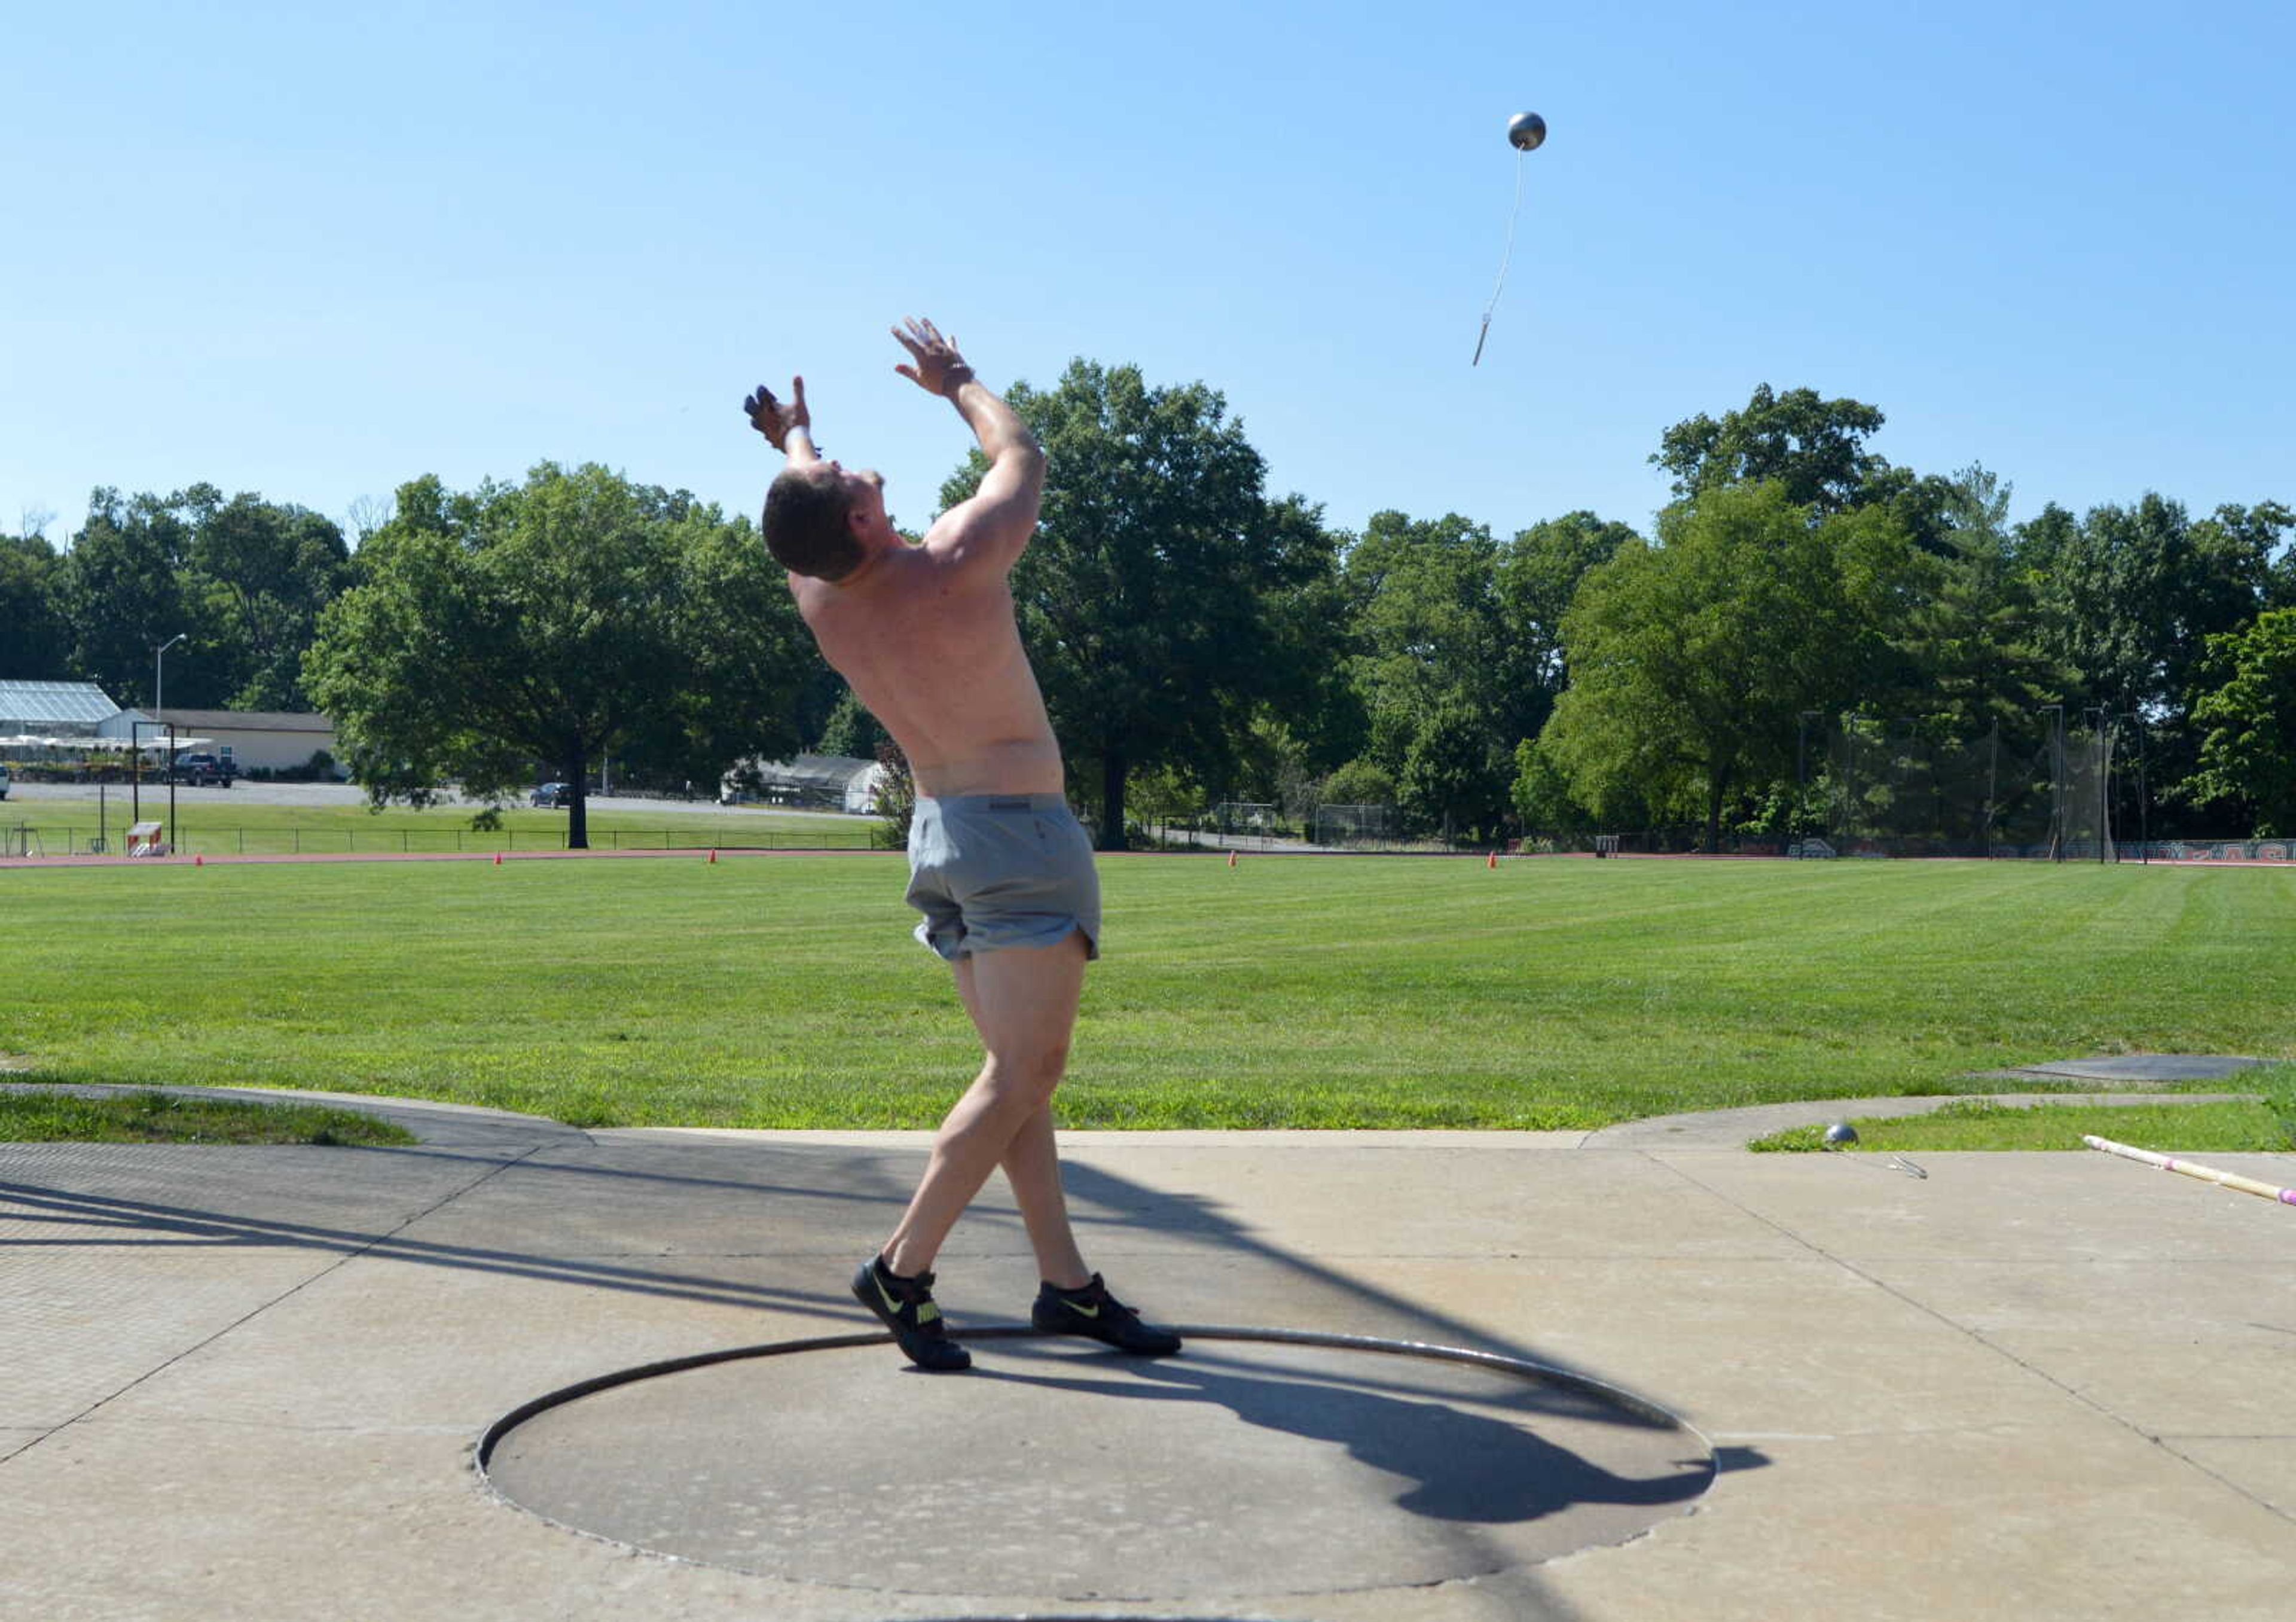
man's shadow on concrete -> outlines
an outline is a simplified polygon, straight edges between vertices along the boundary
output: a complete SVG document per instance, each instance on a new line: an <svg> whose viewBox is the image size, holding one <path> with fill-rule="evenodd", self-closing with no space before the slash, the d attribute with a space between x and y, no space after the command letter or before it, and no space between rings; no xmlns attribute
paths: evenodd
<svg viewBox="0 0 2296 1622"><path fill-rule="evenodd" d="M1718 1466L1705 1455L1676 1460L1669 1473L1646 1478L1620 1476L1515 1422L1460 1406L1461 1393L1404 1379L1380 1380L1301 1373L1272 1375L1242 1358L1192 1348L1182 1357L1166 1361L1078 1358L1015 1342L1003 1349L996 1369L975 1368L972 1377L1129 1402L1212 1404L1226 1408L1247 1424L1342 1447L1357 1462L1408 1484L1394 1499L1397 1507L1431 1519L1488 1525L1529 1522L1584 1503L1654 1507L1687 1502L1708 1490ZM1525 1380L1521 1396L1483 1399L1519 1412L1633 1423L1632 1418L1576 1393ZM1082 1373L1014 1372L1006 1365L1020 1359L1070 1369L1100 1364L1112 1370L1106 1379ZM1649 1428L1691 1439L1654 1420Z"/></svg>

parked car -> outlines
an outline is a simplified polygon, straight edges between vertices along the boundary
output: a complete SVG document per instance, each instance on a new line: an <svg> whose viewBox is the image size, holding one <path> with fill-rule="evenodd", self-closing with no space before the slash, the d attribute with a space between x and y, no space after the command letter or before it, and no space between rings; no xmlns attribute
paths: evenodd
<svg viewBox="0 0 2296 1622"><path fill-rule="evenodd" d="M571 786L566 783L554 781L542 784L532 792L530 798L532 806L545 808L565 808L572 804L573 792Z"/></svg>
<svg viewBox="0 0 2296 1622"><path fill-rule="evenodd" d="M180 754L176 761L172 774L175 781L193 786L213 785L227 788L232 786L237 774L234 762L210 753L192 752Z"/></svg>
<svg viewBox="0 0 2296 1622"><path fill-rule="evenodd" d="M0 765L0 801L5 801L11 784L11 777L4 765Z"/></svg>

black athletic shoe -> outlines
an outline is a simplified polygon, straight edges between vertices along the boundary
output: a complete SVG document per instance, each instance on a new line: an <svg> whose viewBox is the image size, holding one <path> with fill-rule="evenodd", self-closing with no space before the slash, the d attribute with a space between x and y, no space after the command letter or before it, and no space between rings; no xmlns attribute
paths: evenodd
<svg viewBox="0 0 2296 1622"><path fill-rule="evenodd" d="M892 1274L879 1256L862 1264L852 1280L852 1295L888 1326L903 1353L919 1368L931 1371L959 1371L971 1367L970 1354L947 1335L946 1323L930 1292L935 1276L930 1271L906 1279Z"/></svg>
<svg viewBox="0 0 2296 1622"><path fill-rule="evenodd" d="M1064 1291L1045 1282L1031 1309L1031 1321L1037 1331L1090 1337L1127 1353L1146 1356L1164 1356L1181 1350L1181 1338L1168 1331L1144 1324L1134 1311L1115 1299L1106 1289L1100 1274L1095 1273L1086 1288Z"/></svg>

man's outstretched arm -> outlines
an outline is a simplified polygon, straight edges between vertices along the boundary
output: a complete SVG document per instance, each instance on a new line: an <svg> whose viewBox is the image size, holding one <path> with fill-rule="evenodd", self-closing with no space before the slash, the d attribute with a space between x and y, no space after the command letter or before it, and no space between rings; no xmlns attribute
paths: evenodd
<svg viewBox="0 0 2296 1622"><path fill-rule="evenodd" d="M808 465L820 459L811 437L809 414L806 402L802 377L792 379L791 400L783 402L763 383L742 403L753 426L786 456L791 467Z"/></svg>
<svg viewBox="0 0 2296 1622"><path fill-rule="evenodd" d="M931 392L949 399L976 436L991 465L972 497L941 515L925 539L926 548L943 552L956 561L994 558L997 566L1009 568L1034 532L1041 500L1046 459L1035 436L1007 403L979 382L951 339L943 336L931 322L913 319L893 333L912 356L913 365L898 365L895 370Z"/></svg>

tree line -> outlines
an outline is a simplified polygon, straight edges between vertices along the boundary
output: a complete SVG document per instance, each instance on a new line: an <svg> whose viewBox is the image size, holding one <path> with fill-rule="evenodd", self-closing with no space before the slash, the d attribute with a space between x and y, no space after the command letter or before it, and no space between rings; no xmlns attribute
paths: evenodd
<svg viewBox="0 0 2296 1622"><path fill-rule="evenodd" d="M1871 404L1762 386L1739 408L1674 424L1649 458L1672 482L1651 533L1580 510L1502 536L1468 517L1381 512L1350 533L1301 494L1270 495L1263 457L1206 384L1151 385L1136 367L1077 361L1048 389L1015 384L1009 398L1050 453L1042 527L1013 577L1018 614L1081 802L1112 849L1140 822L1228 801L1391 805L1407 827L1480 843L1518 833L1693 825L1710 847L1730 835L1815 828L1831 764L1811 762L1810 734L1869 723L1941 748L1985 737L2026 760L2052 710L2142 726L2155 834L2296 833L2296 552L2284 544L2296 515L2270 499L2196 516L2161 495L2009 523L2010 487L1980 465L1939 475L1890 465L1867 444L1885 419ZM416 478L356 537L311 510L201 485L165 497L99 490L68 547L0 535L0 676L94 679L123 704L149 703L153 647L174 634L166 697L179 706L325 710L356 778L375 799L426 799L450 779L478 795L511 793L540 764L579 786L608 753L630 781L713 783L736 759L806 750L869 756L882 737L814 652L750 518L601 468L545 465L465 492ZM942 486L944 506L966 497L985 469L976 452Z"/></svg>

